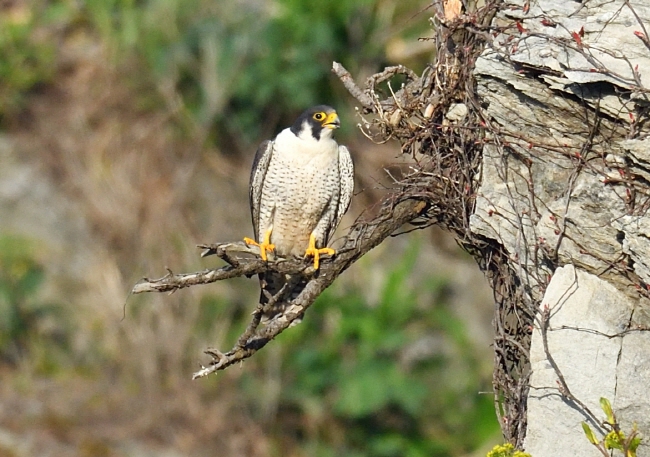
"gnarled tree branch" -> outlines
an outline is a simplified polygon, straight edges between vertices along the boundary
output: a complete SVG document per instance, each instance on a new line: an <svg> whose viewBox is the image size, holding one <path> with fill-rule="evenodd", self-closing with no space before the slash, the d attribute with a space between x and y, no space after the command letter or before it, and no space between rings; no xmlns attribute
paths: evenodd
<svg viewBox="0 0 650 457"><path fill-rule="evenodd" d="M289 304L284 312L276 316L265 325L259 326L265 306L259 304L252 315L251 321L232 349L225 353L215 349L205 350L213 359L209 365L194 373L193 379L199 378L227 367L250 356L263 347L302 316L320 294L345 270L371 249L375 247L402 225L418 217L428 204L418 198L408 198L397 202L392 198L386 198L379 215L369 222L358 221L351 229L345 240L344 245L333 259L324 260L318 271L302 260L287 259L265 262L258 258L244 257L256 253L256 248L246 246L243 242L225 243L198 246L208 250L203 255L216 254L230 264L225 267L187 274L169 274L159 279L144 279L133 287L132 293L173 291L198 284L208 284L220 280L243 276L250 276L270 270L286 274L293 277L300 276L308 279L306 286ZM268 307L283 296L291 295L284 288L265 305Z"/></svg>

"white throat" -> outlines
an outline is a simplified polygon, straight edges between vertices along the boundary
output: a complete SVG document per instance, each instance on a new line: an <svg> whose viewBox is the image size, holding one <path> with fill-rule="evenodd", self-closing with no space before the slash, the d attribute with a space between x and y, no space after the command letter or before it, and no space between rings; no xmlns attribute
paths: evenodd
<svg viewBox="0 0 650 457"><path fill-rule="evenodd" d="M304 121L298 136L301 140L306 141L315 141L315 142L332 139L333 135L333 129L327 128L323 128L320 133L320 139L316 139L313 134L312 126L306 121Z"/></svg>
<svg viewBox="0 0 650 457"><path fill-rule="evenodd" d="M274 151L283 158L302 163L309 161L319 156L328 156L333 159L338 157L338 145L332 137L332 133L331 129L325 129L319 140L315 139L312 134L311 129L307 123L297 136L288 128L284 130L276 137Z"/></svg>

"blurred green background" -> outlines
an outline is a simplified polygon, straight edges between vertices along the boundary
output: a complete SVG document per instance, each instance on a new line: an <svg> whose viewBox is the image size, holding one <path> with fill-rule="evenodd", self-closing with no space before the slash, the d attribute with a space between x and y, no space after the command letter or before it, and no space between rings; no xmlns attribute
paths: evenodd
<svg viewBox="0 0 650 457"><path fill-rule="evenodd" d="M196 243L240 239L251 234L247 195L248 174L256 146L292 122L304 108L321 102L335 106L344 121L338 139L351 147L356 166L356 194L338 236L358 217L371 217L376 203L391 188L386 169L395 174L409 165L396 143L375 145L357 132L354 102L330 71L332 60L342 62L359 82L388 65L405 64L420 72L432 58L429 23L429 2L416 0L360 0L353 2L290 0L135 0L0 1L0 416L0 457L37 456L481 456L500 438L491 393L491 295L478 269L444 232L429 229L390 239L358 262L318 299L303 321L239 367L199 381L190 381L191 372L210 359L200 353L205 347L228 349L246 324L258 296L256 280L239 279L164 295L126 296L139 277L165 275L165 266L182 273L219 265L218 260L199 259Z"/></svg>

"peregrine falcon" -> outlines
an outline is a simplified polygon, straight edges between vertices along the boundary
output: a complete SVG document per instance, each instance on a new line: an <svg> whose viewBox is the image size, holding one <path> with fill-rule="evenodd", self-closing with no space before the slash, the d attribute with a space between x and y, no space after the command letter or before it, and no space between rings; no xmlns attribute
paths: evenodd
<svg viewBox="0 0 650 457"><path fill-rule="evenodd" d="M245 243L259 246L262 259L267 260L268 253L273 252L280 257L299 256L312 257L315 269L319 268L320 256L324 254L333 255L336 251L326 246L350 204L354 185L352 159L347 148L338 144L333 138L333 131L341 126L336 110L328 106L320 105L308 109L300 115L293 125L279 133L273 140L263 142L256 152L250 178L249 196L255 239L245 238ZM287 281L285 277L276 273L265 273L260 275L262 290L260 301L265 304L268 300L265 290L273 297ZM282 308L266 314L271 317L279 312Z"/></svg>

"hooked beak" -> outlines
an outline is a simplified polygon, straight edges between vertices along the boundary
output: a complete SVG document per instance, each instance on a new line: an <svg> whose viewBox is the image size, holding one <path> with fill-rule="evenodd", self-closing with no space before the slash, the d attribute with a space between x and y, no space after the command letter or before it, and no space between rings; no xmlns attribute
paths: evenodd
<svg viewBox="0 0 650 457"><path fill-rule="evenodd" d="M322 124L323 127L326 128L332 129L336 129L340 127L340 121L336 112L331 112L327 117Z"/></svg>

